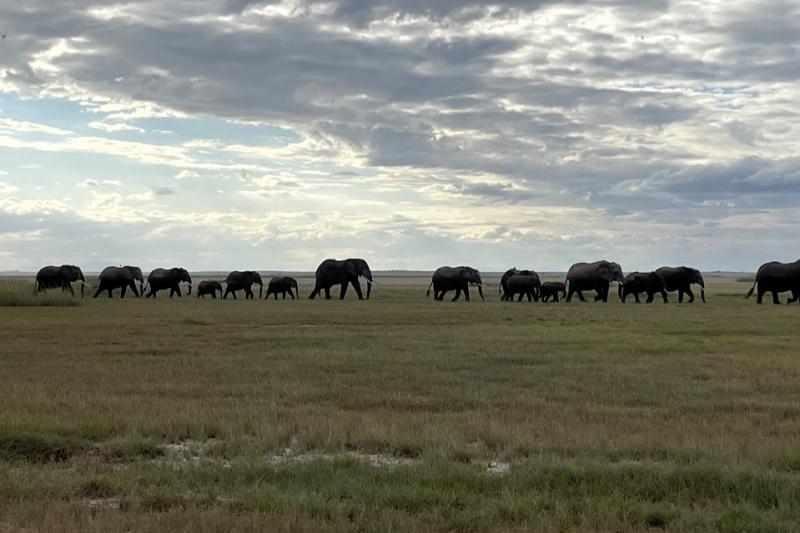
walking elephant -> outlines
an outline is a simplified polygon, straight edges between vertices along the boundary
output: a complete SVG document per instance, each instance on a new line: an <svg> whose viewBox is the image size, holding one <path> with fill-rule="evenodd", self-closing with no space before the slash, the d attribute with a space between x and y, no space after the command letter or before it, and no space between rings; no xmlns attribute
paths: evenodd
<svg viewBox="0 0 800 533"><path fill-rule="evenodd" d="M81 286L81 297L84 297L85 279L83 273L79 267L72 265L51 266L41 268L36 276L35 289L37 293L54 288L61 288L64 292L69 291L73 297L75 292L72 286L72 282L79 282Z"/></svg>
<svg viewBox="0 0 800 533"><path fill-rule="evenodd" d="M527 297L528 301L538 301L540 296L541 282L537 273L530 271L521 271L529 273L520 273L510 276L506 281L506 285L503 295L501 299L507 301L513 301L515 295L518 295L518 301L522 301L523 297Z"/></svg>
<svg viewBox="0 0 800 533"><path fill-rule="evenodd" d="M359 299L364 300L359 280L360 276L366 280L367 286L366 300L370 298L371 288L374 283L371 271L366 260L357 258L343 260L327 259L320 264L316 271L315 278L315 286L308 299L315 299L321 291L325 291L325 299L331 299L330 288L336 285L340 286L339 299L344 300L349 285L352 285Z"/></svg>
<svg viewBox="0 0 800 533"><path fill-rule="evenodd" d="M529 276L536 276L538 282L538 274L531 270L519 270L515 267L506 271L502 276L500 282L500 286L498 287L498 291L501 297L501 300L509 300L506 296L508 289L508 281L514 276L520 275ZM538 292L538 286L537 288L537 294Z"/></svg>
<svg viewBox="0 0 800 533"><path fill-rule="evenodd" d="M99 276L97 289L94 295L94 299L98 297L100 293L107 291L109 299L113 297L112 291L121 287L121 298L125 297L127 289L130 288L136 297L144 293L144 281L141 269L139 267L129 266L117 267L111 266L104 269ZM139 289L136 284L137 280L139 283Z"/></svg>
<svg viewBox="0 0 800 533"><path fill-rule="evenodd" d="M292 299L299 298L298 282L292 277L285 276L283 277L273 277L269 282L265 297L267 300L272 294L277 301L279 292L282 294L282 299L285 299L287 292Z"/></svg>
<svg viewBox="0 0 800 533"><path fill-rule="evenodd" d="M470 301L469 290L469 284L477 285L479 294L482 300L484 300L481 277L479 271L473 268L464 266L454 267L445 266L436 270L433 275L425 296L430 296L431 287L433 287L435 301L442 301L446 292L453 290L456 291L455 297L451 301L457 301L463 291L466 301Z"/></svg>
<svg viewBox="0 0 800 533"><path fill-rule="evenodd" d="M223 293L223 289L221 283L218 281L211 281L208 280L200 282L197 288L197 298L205 298L206 295L210 295L214 299L218 298L217 297L216 293L219 292L221 297Z"/></svg>
<svg viewBox="0 0 800 533"><path fill-rule="evenodd" d="M615 281L622 282L624 277L621 267L618 263L604 260L592 263L577 263L571 266L567 274L567 282L568 290L566 299L567 303L571 301L573 294L577 293L578 297L582 302L586 301L582 293L585 290L594 290L597 294L594 301L599 301L608 302L609 284Z"/></svg>
<svg viewBox="0 0 800 533"><path fill-rule="evenodd" d="M768 292L772 292L772 299L774 304L780 304L778 293L792 291L792 296L788 301L789 304L800 301L800 260L790 263L771 262L764 264L759 268L753 285L745 296L749 298L753 293L757 285L757 303L761 304L763 300L763 295Z"/></svg>
<svg viewBox="0 0 800 533"><path fill-rule="evenodd" d="M191 296L192 284L192 280L187 270L180 268L175 268L167 269L159 268L150 272L147 281L146 287L149 286L150 292L145 296L155 298L158 291L169 289L171 299L176 293L179 298L182 296L180 285L181 282L188 283L188 290L187 294Z"/></svg>
<svg viewBox="0 0 800 533"><path fill-rule="evenodd" d="M632 294L634 296L636 303L640 303L639 294L643 292L647 293L647 303L652 303L656 294L661 294L664 303L668 303L666 287L666 283L663 277L656 272L644 273L638 272L634 272L627 275L619 286L618 291L620 300L625 303L627 296Z"/></svg>
<svg viewBox="0 0 800 533"><path fill-rule="evenodd" d="M230 293L236 300L236 291L244 290L246 299L254 299L254 294L252 290L252 285L256 284L260 286L259 293L259 300L263 295L263 282L259 273L254 271L233 271L226 277L226 288L223 297L225 300Z"/></svg>
<svg viewBox="0 0 800 533"><path fill-rule="evenodd" d="M655 272L661 275L665 280L667 292L671 292L678 291L678 302L683 303L684 294L689 296L688 303L692 303L695 299L694 294L691 289L691 284L698 284L701 288L700 294L701 300L705 303L704 281L702 275L699 270L684 266L679 267L664 267L658 268Z"/></svg>
<svg viewBox="0 0 800 533"><path fill-rule="evenodd" d="M559 293L566 299L566 288L564 283L560 282L544 282L541 286L540 292L541 294L541 301L544 303L551 301L555 303L559 303Z"/></svg>

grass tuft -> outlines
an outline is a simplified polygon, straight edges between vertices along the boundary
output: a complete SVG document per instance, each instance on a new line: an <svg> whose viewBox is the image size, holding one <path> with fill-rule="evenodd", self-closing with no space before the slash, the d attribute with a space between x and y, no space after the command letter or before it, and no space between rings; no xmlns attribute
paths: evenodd
<svg viewBox="0 0 800 533"><path fill-rule="evenodd" d="M0 460L11 461L23 461L33 463L64 462L84 448L80 442L72 438L54 435L30 433L17 433L7 432L0 435Z"/></svg>
<svg viewBox="0 0 800 533"><path fill-rule="evenodd" d="M0 307L65 307L78 306L80 302L79 297L74 297L58 289L51 289L43 293L34 293L34 283L20 280L0 280Z"/></svg>

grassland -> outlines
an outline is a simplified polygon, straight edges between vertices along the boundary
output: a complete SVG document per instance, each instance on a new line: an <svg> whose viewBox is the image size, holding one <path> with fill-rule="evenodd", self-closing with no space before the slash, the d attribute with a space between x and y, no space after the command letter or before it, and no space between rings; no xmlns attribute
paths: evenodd
<svg viewBox="0 0 800 533"><path fill-rule="evenodd" d="M556 304L501 303L487 289L488 302L437 303L423 297L427 280L397 278L375 286L373 301L301 301L84 300L79 307L0 308L0 530L113 531L352 531L795 531L800 520L800 309L742 300L748 284L731 279L710 280L706 305Z"/></svg>

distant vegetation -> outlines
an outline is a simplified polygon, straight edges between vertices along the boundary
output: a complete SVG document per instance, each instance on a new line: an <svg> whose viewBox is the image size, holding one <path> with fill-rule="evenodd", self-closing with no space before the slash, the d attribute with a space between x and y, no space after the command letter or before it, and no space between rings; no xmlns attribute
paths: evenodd
<svg viewBox="0 0 800 533"><path fill-rule="evenodd" d="M60 289L52 289L44 293L36 294L34 291L34 282L23 280L7 280L0 280L0 307L19 307L42 306L58 307L59 306L75 306L79 305L79 299L61 291Z"/></svg>

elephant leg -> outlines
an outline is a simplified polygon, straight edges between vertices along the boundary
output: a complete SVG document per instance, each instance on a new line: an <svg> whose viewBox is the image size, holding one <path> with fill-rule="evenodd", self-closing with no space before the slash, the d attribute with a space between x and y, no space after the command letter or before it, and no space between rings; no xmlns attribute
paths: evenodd
<svg viewBox="0 0 800 533"><path fill-rule="evenodd" d="M780 305L781 302L780 301L777 291L772 291L773 303L773 304Z"/></svg>
<svg viewBox="0 0 800 533"><path fill-rule="evenodd" d="M464 294L465 298L465 301L469 302L470 300L469 286L465 286L463 289Z"/></svg>
<svg viewBox="0 0 800 533"><path fill-rule="evenodd" d="M230 292L230 290L227 286L226 289L222 297L222 299L226 299Z"/></svg>
<svg viewBox="0 0 800 533"><path fill-rule="evenodd" d="M289 291L289 294L292 300L296 299L295 298L294 292L291 288ZM298 290L298 294L297 298L299 298L299 292Z"/></svg>
<svg viewBox="0 0 800 533"><path fill-rule="evenodd" d="M462 290L463 289L459 288L457 290L456 288L456 293L454 297L451 301L455 302L456 301L458 300L461 294Z"/></svg>
<svg viewBox="0 0 800 533"><path fill-rule="evenodd" d="M522 292L518 295L517 302L521 302L523 298L526 295ZM512 298L513 300L513 297Z"/></svg>
<svg viewBox="0 0 800 533"><path fill-rule="evenodd" d="M176 293L179 298L182 297L182 293L179 286L178 285L175 289L175 291Z"/></svg>
<svg viewBox="0 0 800 533"><path fill-rule="evenodd" d="M345 280L340 286L340 300L344 300L349 286L349 282Z"/></svg>
<svg viewBox="0 0 800 533"><path fill-rule="evenodd" d="M689 298L688 303L693 303L693 302L695 298L693 293L690 287L686 289L686 294L687 294Z"/></svg>
<svg viewBox="0 0 800 533"><path fill-rule="evenodd" d="M532 302L533 300L533 296L531 292L528 292L527 294L527 298L528 302Z"/></svg>
<svg viewBox="0 0 800 533"><path fill-rule="evenodd" d="M654 299L655 293L648 293L648 297L647 298L646 303L652 303Z"/></svg>
<svg viewBox="0 0 800 533"><path fill-rule="evenodd" d="M356 279L352 280L353 287L357 295L359 300L363 300L363 295L360 284L357 277Z"/></svg>
<svg viewBox="0 0 800 533"><path fill-rule="evenodd" d="M663 301L664 304L668 303L668 296L666 291L662 291L661 293Z"/></svg>
<svg viewBox="0 0 800 533"><path fill-rule="evenodd" d="M760 287L759 288L757 296L757 304L762 304L763 300L763 296L766 291L762 291Z"/></svg>
<svg viewBox="0 0 800 533"><path fill-rule="evenodd" d="M111 288L107 289L108 297L110 299L114 298L113 297L113 290L114 289Z"/></svg>
<svg viewBox="0 0 800 533"><path fill-rule="evenodd" d="M217 299L216 295L216 291L211 294L212 298L213 299Z"/></svg>
<svg viewBox="0 0 800 533"><path fill-rule="evenodd" d="M683 289L679 289L678 303L683 303L684 293Z"/></svg>
<svg viewBox="0 0 800 533"><path fill-rule="evenodd" d="M97 289L93 297L94 298L96 299L103 290L103 288L101 284Z"/></svg>
<svg viewBox="0 0 800 533"><path fill-rule="evenodd" d="M126 294L127 289L127 285L123 285L121 289L121 298L124 299Z"/></svg>
<svg viewBox="0 0 800 533"><path fill-rule="evenodd" d="M641 303L640 300L638 291L633 293L635 300L635 301L637 304Z"/></svg>
<svg viewBox="0 0 800 533"><path fill-rule="evenodd" d="M580 301L582 302L586 302L586 300L583 294L582 295L582 291L578 290L577 293Z"/></svg>
<svg viewBox="0 0 800 533"><path fill-rule="evenodd" d="M438 295L435 293L435 299L439 301L443 301L446 291L443 290L439 292Z"/></svg>
<svg viewBox="0 0 800 533"><path fill-rule="evenodd" d="M325 298L326 300L330 300L331 298L330 291L330 287L325 287L324 290L325 294Z"/></svg>

